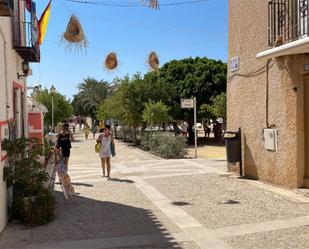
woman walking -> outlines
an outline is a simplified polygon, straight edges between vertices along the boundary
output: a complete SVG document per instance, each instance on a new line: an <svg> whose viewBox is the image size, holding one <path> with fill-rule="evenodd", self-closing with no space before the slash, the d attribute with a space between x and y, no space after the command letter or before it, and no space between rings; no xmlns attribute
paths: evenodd
<svg viewBox="0 0 309 249"><path fill-rule="evenodd" d="M67 123L62 126L62 131L57 135L56 148L56 149L61 150L65 165L67 167L70 155L70 151L72 147L71 145L71 141L75 141L74 140L73 136L69 129L69 123L68 125Z"/></svg>
<svg viewBox="0 0 309 249"><path fill-rule="evenodd" d="M100 147L99 155L101 159L101 164L103 172L103 176L105 176L105 167L107 170L107 176L109 181L110 179L111 164L110 162L112 154L111 146L114 146L114 140L112 135L110 132L110 126L108 125L106 125L104 130L102 134L101 133L96 142L101 144Z"/></svg>
<svg viewBox="0 0 309 249"><path fill-rule="evenodd" d="M88 124L86 122L84 126L85 139L88 140L88 137L90 132L90 128Z"/></svg>

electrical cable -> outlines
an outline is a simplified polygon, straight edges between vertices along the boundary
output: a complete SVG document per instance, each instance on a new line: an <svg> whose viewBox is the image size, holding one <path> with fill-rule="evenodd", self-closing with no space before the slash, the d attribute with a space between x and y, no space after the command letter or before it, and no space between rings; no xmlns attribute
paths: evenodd
<svg viewBox="0 0 309 249"><path fill-rule="evenodd" d="M265 119L266 123L266 128L269 128L269 67L270 63L272 60L273 59L268 59L266 65L266 111L265 115L266 115Z"/></svg>
<svg viewBox="0 0 309 249"><path fill-rule="evenodd" d="M145 4L134 3L124 2L118 2L118 3L107 1L96 1L78 0L64 0L64 1L76 3L80 4L99 5L113 7L141 7L145 5ZM211 0L192 0L190 1L186 1L180 2L180 1L172 3L173 2L167 3L160 3L160 7L163 6L163 7L172 6L186 5L200 3L207 2Z"/></svg>
<svg viewBox="0 0 309 249"><path fill-rule="evenodd" d="M267 64L251 72L242 74L240 73L235 73L228 78L227 81L228 82L230 82L233 78L237 76L240 77L246 78L255 77L263 73L275 64L275 63L270 64L268 61Z"/></svg>

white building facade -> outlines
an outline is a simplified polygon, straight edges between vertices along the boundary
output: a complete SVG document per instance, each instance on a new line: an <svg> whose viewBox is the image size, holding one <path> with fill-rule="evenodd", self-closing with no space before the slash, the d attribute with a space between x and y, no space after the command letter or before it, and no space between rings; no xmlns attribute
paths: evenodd
<svg viewBox="0 0 309 249"><path fill-rule="evenodd" d="M39 62L40 57L39 48L37 41L37 25L35 11L35 3L31 1L27 6L25 0L4 0L0 2L0 139L2 142L5 138L13 140L22 136L27 136L27 92L26 79L29 72L29 62ZM11 189L8 190L6 184L3 180L3 166L7 163L5 151L3 151L0 144L0 233L8 222L9 212L9 207L11 196Z"/></svg>

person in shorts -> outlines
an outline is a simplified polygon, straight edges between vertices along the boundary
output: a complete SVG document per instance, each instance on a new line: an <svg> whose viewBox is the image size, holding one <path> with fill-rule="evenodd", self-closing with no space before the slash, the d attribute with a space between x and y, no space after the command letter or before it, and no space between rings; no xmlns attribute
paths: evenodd
<svg viewBox="0 0 309 249"><path fill-rule="evenodd" d="M64 161L65 164L68 165L68 163L70 155L71 145L71 141L75 141L74 140L73 136L69 129L69 124L65 123L67 124L63 124L62 129L62 130L57 136L56 149L61 150L61 151Z"/></svg>
<svg viewBox="0 0 309 249"><path fill-rule="evenodd" d="M106 125L104 130L103 133L100 134L96 142L101 144L100 147L99 155L101 160L101 164L103 172L103 176L105 176L105 167L107 170L107 176L108 180L110 180L111 162L110 164L112 154L111 147L111 142L114 146L114 140L112 135L110 132L110 126L108 125Z"/></svg>

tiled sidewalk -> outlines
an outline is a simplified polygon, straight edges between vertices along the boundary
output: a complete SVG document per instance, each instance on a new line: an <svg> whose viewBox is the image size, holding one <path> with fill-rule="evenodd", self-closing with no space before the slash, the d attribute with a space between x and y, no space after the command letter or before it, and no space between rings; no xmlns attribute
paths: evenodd
<svg viewBox="0 0 309 249"><path fill-rule="evenodd" d="M108 181L103 177L98 156L94 151L94 140L84 141L80 133L78 136L79 141L73 144L72 156L70 160L69 171L76 190L79 194L68 201L64 200L58 183L55 192L57 200L55 220L47 225L31 229L27 229L16 223L9 224L0 237L0 248L147 248L261 248L265 249L284 248L309 248L309 199L291 191L285 191L257 182L240 179L226 172L226 161L213 159L183 160L163 160L119 142L115 145L117 155L112 161L112 180Z"/></svg>

